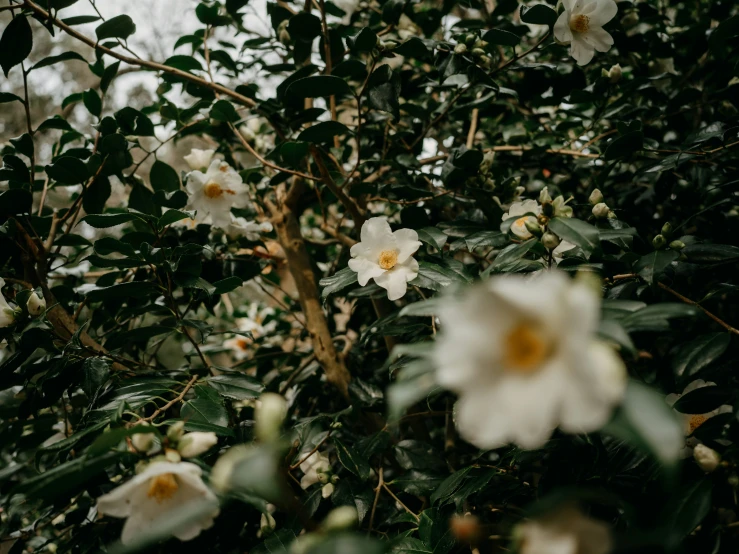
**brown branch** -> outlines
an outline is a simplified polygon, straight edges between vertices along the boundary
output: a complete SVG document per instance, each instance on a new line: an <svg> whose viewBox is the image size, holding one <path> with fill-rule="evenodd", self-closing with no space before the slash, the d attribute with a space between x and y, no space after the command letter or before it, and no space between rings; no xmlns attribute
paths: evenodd
<svg viewBox="0 0 739 554"><path fill-rule="evenodd" d="M199 377L195 374L185 386L183 390L177 397L160 408L154 411L149 417L143 418L138 421L147 421L152 422L159 414L166 412L170 408L179 402L183 400L185 396L194 385L197 381Z"/></svg>
<svg viewBox="0 0 739 554"><path fill-rule="evenodd" d="M384 471L381 466L378 471L378 484L375 490L375 495L371 511L368 530L368 534L372 532L374 521L376 509L379 499L384 483Z"/></svg>
<svg viewBox="0 0 739 554"><path fill-rule="evenodd" d="M121 54L94 41L63 22L57 19L35 2L31 0L26 0L24 6L30 8L38 15L74 38L99 51L130 65L139 66L173 75L185 80L228 96L243 105L253 108L257 105L255 101L224 86L210 82L195 75L170 66Z"/></svg>
<svg viewBox="0 0 739 554"><path fill-rule="evenodd" d="M325 437L309 452L302 458L297 462L288 467L290 472L296 469L304 462L320 449L320 448L330 437L333 429L329 429Z"/></svg>
<svg viewBox="0 0 739 554"><path fill-rule="evenodd" d="M682 295L661 282L657 285L685 303L696 307L703 311L708 317L731 333L734 334L739 335L739 330L731 326L709 311L697 302L690 299Z"/></svg>
<svg viewBox="0 0 739 554"><path fill-rule="evenodd" d="M322 181L337 198L344 207L349 213L354 221L356 228L360 229L365 220L365 216L353 199L347 196L341 188L336 185L329 172L325 164L317 147L311 145L310 149L312 156L320 172Z"/></svg>

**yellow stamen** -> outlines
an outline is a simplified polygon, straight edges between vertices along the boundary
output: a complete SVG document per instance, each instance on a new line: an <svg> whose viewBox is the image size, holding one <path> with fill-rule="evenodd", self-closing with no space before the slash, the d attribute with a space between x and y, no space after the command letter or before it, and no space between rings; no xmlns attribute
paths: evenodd
<svg viewBox="0 0 739 554"><path fill-rule="evenodd" d="M504 340L504 366L515 372L526 374L531 373L538 369L548 356L551 350L550 346L536 327L528 323L520 323L507 334Z"/></svg>
<svg viewBox="0 0 739 554"><path fill-rule="evenodd" d="M580 33L586 33L589 29L589 17L581 14L572 17L570 21L570 28L573 32Z"/></svg>
<svg viewBox="0 0 739 554"><path fill-rule="evenodd" d="M691 434L709 418L703 415L693 415L689 421L689 433Z"/></svg>
<svg viewBox="0 0 739 554"><path fill-rule="evenodd" d="M168 473L167 473L156 476L151 480L147 495L151 498L153 498L159 503L171 498L178 491L178 485L174 474Z"/></svg>
<svg viewBox="0 0 739 554"><path fill-rule="evenodd" d="M206 184L203 190L205 196L211 199L217 198L225 194L229 194L233 195L235 193L229 189L223 189L219 183L211 182Z"/></svg>
<svg viewBox="0 0 739 554"><path fill-rule="evenodd" d="M386 250L381 252L378 263L381 268L385 270L389 270L393 268L397 263L398 257L398 252L394 250Z"/></svg>

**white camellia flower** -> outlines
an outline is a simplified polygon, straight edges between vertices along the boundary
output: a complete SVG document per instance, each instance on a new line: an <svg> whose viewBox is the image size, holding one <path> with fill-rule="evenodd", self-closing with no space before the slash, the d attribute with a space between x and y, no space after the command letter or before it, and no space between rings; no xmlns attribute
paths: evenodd
<svg viewBox="0 0 739 554"><path fill-rule="evenodd" d="M189 207L198 211L198 220L209 214L214 226L226 229L231 223L231 207L242 207L247 202L247 188L243 183L241 176L227 163L217 160L213 160L205 173L195 170L190 173L187 182L187 190L190 196Z"/></svg>
<svg viewBox="0 0 739 554"><path fill-rule="evenodd" d="M480 448L496 448L513 441L523 448L532 449L542 446L557 426L570 434L595 431L606 423L624 394L627 378L623 362L611 348L595 338L600 318L600 297L592 286L578 279L572 280L564 272L549 270L527 277L512 274L498 276L472 287L460 296L447 299L438 310L442 327L433 352L437 380L440 385L458 393L459 397L455 410L455 420L461 436Z"/></svg>
<svg viewBox="0 0 739 554"><path fill-rule="evenodd" d="M223 342L224 347L231 349L238 360L242 360L246 358L249 353L253 341L266 336L268 340L276 337L272 334L278 326L278 319L273 318L268 322L265 321L276 313L274 308L270 307L261 307L259 303L255 302L249 306L247 313L247 317L236 318L235 323L239 331L251 333L251 337L238 335Z"/></svg>
<svg viewBox="0 0 739 554"><path fill-rule="evenodd" d="M34 290L29 297L26 306L28 311L31 316L37 316L43 313L46 309L46 302L43 296L39 296Z"/></svg>
<svg viewBox="0 0 739 554"><path fill-rule="evenodd" d="M682 458L688 458L693 455L693 450L700 442L698 439L692 436L696 429L702 425L709 419L717 415L725 413L731 413L733 410L730 405L723 405L710 412L699 414L685 414L675 411L683 422L683 431L686 438L685 445L681 452ZM666 396L666 401L671 407L684 395L697 389L706 387L717 386L715 383L698 379L688 384L680 394L670 394Z"/></svg>
<svg viewBox="0 0 739 554"><path fill-rule="evenodd" d="M416 278L419 270L419 264L412 256L421 245L416 230L400 229L393 233L385 217L374 217L364 223L361 230L361 241L353 246L350 251L352 258L348 263L350 269L358 274L358 281L361 286L366 286L370 279L374 279L375 284L387 290L389 300L397 300L405 295L408 282Z"/></svg>
<svg viewBox="0 0 739 554"><path fill-rule="evenodd" d="M592 60L595 50L606 53L614 43L612 36L602 28L608 22L617 14L618 9L616 3L612 0L562 0L564 10L560 15L554 26L554 35L557 41L570 45L570 54L577 62L581 66L588 64Z"/></svg>
<svg viewBox="0 0 739 554"><path fill-rule="evenodd" d="M2 294L1 290L5 285L4 279L0 278L0 328L7 327L13 324L15 320L15 311L11 308Z"/></svg>
<svg viewBox="0 0 739 554"><path fill-rule="evenodd" d="M267 221L259 223L253 221L249 221L242 217L236 217L231 215L232 220L226 231L230 239L233 240L239 237L243 236L251 241L257 241L261 239L261 234L271 232L273 228L272 224Z"/></svg>
<svg viewBox="0 0 739 554"><path fill-rule="evenodd" d="M209 150L192 149L189 155L185 156L183 158L190 168L192 170L201 170L209 167L213 159L216 150L208 149Z"/></svg>
<svg viewBox="0 0 739 554"><path fill-rule="evenodd" d="M186 433L180 440L178 444L178 450L181 456L185 458L192 458L204 453L217 444L218 438L214 432L195 432Z"/></svg>
<svg viewBox="0 0 739 554"><path fill-rule="evenodd" d="M201 476L203 471L197 465L186 462L175 463L165 462L157 462L149 465L142 472L109 493L100 497L97 503L98 512L109 517L128 518L123 528L121 540L124 544L129 543L139 534L157 526L167 520L171 511L180 509L186 505L203 502L212 503L214 507L202 520L188 523L187 527L174 531L174 536L183 541L193 539L203 530L210 528L219 512L216 495L204 484Z"/></svg>
<svg viewBox="0 0 739 554"><path fill-rule="evenodd" d="M511 233L522 240L526 240L533 237L532 233L526 227L527 222L537 224L537 217L541 214L542 210L540 205L536 200L531 199L512 203L508 211L503 216L503 222L509 219L516 218L510 226Z"/></svg>
<svg viewBox="0 0 739 554"><path fill-rule="evenodd" d="M314 484L321 482L324 478L320 476L330 474L331 465L328 456L316 451L300 464L300 468L304 474L301 479L300 484L303 489L307 489Z"/></svg>
<svg viewBox="0 0 739 554"><path fill-rule="evenodd" d="M532 520L517 526L515 533L519 545L518 554L606 554L611 551L613 544L610 527L605 523L585 516L575 507L567 506L543 517Z"/></svg>

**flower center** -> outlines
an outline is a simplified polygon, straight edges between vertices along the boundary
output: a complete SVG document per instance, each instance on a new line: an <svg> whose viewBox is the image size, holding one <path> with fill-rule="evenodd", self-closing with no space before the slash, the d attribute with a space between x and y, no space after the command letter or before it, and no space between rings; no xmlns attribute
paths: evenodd
<svg viewBox="0 0 739 554"><path fill-rule="evenodd" d="M224 194L235 194L234 192L228 189L224 189L218 183L212 182L208 182L205 186L203 190L205 196L211 199L219 198Z"/></svg>
<svg viewBox="0 0 739 554"><path fill-rule="evenodd" d="M169 499L178 491L178 485L174 474L167 473L156 476L151 480L147 494L149 498L154 498L159 503Z"/></svg>
<svg viewBox="0 0 739 554"><path fill-rule="evenodd" d="M526 223L530 216L524 216L519 218L514 222L512 226L514 229L514 234L521 235L531 235L526 226Z"/></svg>
<svg viewBox="0 0 739 554"><path fill-rule="evenodd" d="M389 270L393 268L397 263L398 255L397 251L393 250L386 250L382 251L379 257L378 263L381 268L385 270Z"/></svg>
<svg viewBox="0 0 739 554"><path fill-rule="evenodd" d="M550 346L537 328L529 323L519 323L504 337L504 365L513 372L527 374L536 370L548 356L550 352Z"/></svg>
<svg viewBox="0 0 739 554"><path fill-rule="evenodd" d="M589 17L581 14L572 17L570 21L570 28L573 32L580 33L586 33L589 29Z"/></svg>
<svg viewBox="0 0 739 554"><path fill-rule="evenodd" d="M691 434L709 418L703 415L693 415L689 421L689 434Z"/></svg>

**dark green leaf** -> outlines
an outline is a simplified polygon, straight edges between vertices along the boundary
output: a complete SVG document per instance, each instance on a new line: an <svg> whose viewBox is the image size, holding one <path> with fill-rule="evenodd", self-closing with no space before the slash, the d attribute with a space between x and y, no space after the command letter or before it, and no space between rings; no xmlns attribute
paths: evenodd
<svg viewBox="0 0 739 554"><path fill-rule="evenodd" d="M90 176L87 167L84 162L77 158L69 156L64 156L59 158L52 164L45 167L46 173L54 180L67 185L79 184L87 180Z"/></svg>
<svg viewBox="0 0 739 554"><path fill-rule="evenodd" d="M68 51L61 54L46 57L32 66L29 71L43 67L49 66L63 61L76 60L82 61L86 62L85 58L77 52L72 51Z"/></svg>
<svg viewBox="0 0 739 554"><path fill-rule="evenodd" d="M251 377L243 375L224 374L219 376L210 377L207 381L211 387L219 392L222 396L236 400L246 400L258 398L264 388L261 382Z"/></svg>
<svg viewBox="0 0 739 554"><path fill-rule="evenodd" d="M169 192L181 189L180 188L180 179L178 173L169 165L157 159L152 166L150 173L150 179L152 187L155 191L161 191Z"/></svg>
<svg viewBox="0 0 739 554"><path fill-rule="evenodd" d="M33 43L33 36L31 28L27 18L24 14L17 14L5 28L0 39L0 66L7 77L11 68L19 64L25 60L31 52Z"/></svg>
<svg viewBox="0 0 739 554"><path fill-rule="evenodd" d="M311 126L301 132L298 137L298 140L310 143L320 143L327 142L333 139L334 136L351 134L351 131L344 125L336 121L324 121Z"/></svg>
<svg viewBox="0 0 739 554"><path fill-rule="evenodd" d="M664 272L680 255L673 250L658 250L641 257L634 266L634 271L651 284L656 283Z"/></svg>
<svg viewBox="0 0 739 554"><path fill-rule="evenodd" d="M677 378L687 379L693 377L723 354L727 349L731 341L731 334L724 332L722 333L713 333L701 335L690 341L679 346L672 359L672 369Z"/></svg>
<svg viewBox="0 0 739 554"><path fill-rule="evenodd" d="M555 217L549 221L548 226L550 230L562 239L574 244L582 249L587 260L600 243L599 232L597 228L584 221L575 218L559 217Z"/></svg>
<svg viewBox="0 0 739 554"><path fill-rule="evenodd" d="M287 97L298 99L324 97L335 95L343 96L351 93L351 89L344 79L335 76L325 75L311 76L296 80L288 86L285 93Z"/></svg>
<svg viewBox="0 0 739 554"><path fill-rule="evenodd" d="M356 476L363 480L367 479L370 476L371 468L366 458L362 456L354 449L344 444L339 439L334 439L337 453L340 463L348 470Z"/></svg>
<svg viewBox="0 0 739 554"><path fill-rule="evenodd" d="M553 26L557 19L557 13L551 8L544 4L538 3L528 8L524 6L521 6L520 13L521 20L525 23Z"/></svg>
<svg viewBox="0 0 739 554"><path fill-rule="evenodd" d="M99 41L109 38L115 38L126 39L135 32L136 27L130 16L126 15L120 15L112 18L99 25L95 31L98 41Z"/></svg>

